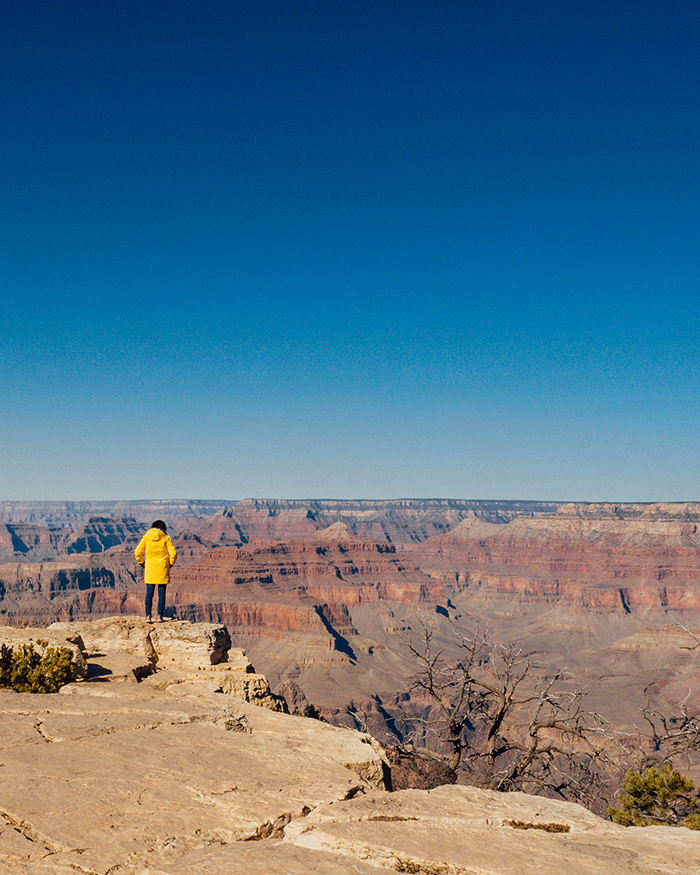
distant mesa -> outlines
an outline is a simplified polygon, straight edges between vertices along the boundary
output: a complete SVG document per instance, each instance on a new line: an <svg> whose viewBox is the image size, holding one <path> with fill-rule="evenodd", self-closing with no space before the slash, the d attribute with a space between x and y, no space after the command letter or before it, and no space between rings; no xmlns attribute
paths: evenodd
<svg viewBox="0 0 700 875"><path fill-rule="evenodd" d="M343 542L348 542L354 538L346 522L336 522L325 528L315 532L314 537L314 541Z"/></svg>
<svg viewBox="0 0 700 875"><path fill-rule="evenodd" d="M446 499L347 500L317 500L246 499L239 501L183 501L29 502L0 501L0 523L24 522L73 530L95 516L117 518L131 517L144 524L158 517L165 519L176 535L207 519L212 528L211 541L220 540L212 534L220 526L223 540L244 542L253 538L267 538L277 540L305 537L338 521L345 522L353 533L378 541L387 540L399 546L420 542L433 535L447 532L470 512L493 522L505 522L520 514L534 515L554 513L561 503L529 501L489 501Z"/></svg>

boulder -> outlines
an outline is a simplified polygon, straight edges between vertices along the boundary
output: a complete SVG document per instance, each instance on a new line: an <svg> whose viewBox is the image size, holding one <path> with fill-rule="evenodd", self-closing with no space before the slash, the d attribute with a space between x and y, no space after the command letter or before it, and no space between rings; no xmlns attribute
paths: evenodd
<svg viewBox="0 0 700 875"><path fill-rule="evenodd" d="M231 647L231 640L227 628L220 624L173 621L148 625L141 617L117 616L93 621L51 624L50 629L54 634L79 636L92 657L94 676L137 680L157 670L161 674L158 683L163 687L190 679L211 680L219 691L275 711L287 711L283 697L272 694L266 677L255 673L243 650Z"/></svg>

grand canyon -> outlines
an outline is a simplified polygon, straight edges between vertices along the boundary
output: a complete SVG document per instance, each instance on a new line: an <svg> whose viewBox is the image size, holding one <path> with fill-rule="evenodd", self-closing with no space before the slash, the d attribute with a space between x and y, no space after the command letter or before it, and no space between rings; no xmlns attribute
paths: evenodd
<svg viewBox="0 0 700 875"><path fill-rule="evenodd" d="M0 502L0 622L14 626L143 614L143 583L132 549L154 517L166 518L179 553L168 592L168 614L175 619L226 624L232 638L296 712L313 705L328 722L369 731L386 745L417 739L410 717L419 706L410 689L420 668L410 648L418 648L427 629L447 659L458 659L460 641L479 627L497 642L512 643L541 664L543 674L566 670L587 693L592 707L622 731L633 731L645 706L672 708L683 700L691 709L700 707L697 649L700 636L700 504L561 504L545 502L430 500L359 501L249 499L236 502Z"/></svg>

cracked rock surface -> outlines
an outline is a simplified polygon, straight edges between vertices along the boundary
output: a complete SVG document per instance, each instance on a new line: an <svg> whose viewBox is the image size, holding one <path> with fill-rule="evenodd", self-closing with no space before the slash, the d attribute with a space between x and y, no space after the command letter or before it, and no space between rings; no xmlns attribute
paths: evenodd
<svg viewBox="0 0 700 875"><path fill-rule="evenodd" d="M229 844L259 843L282 836L288 823L322 804L383 784L383 762L367 736L304 718L277 713L222 693L218 677L200 668L207 663L196 657L192 667L182 660L137 682L133 674L100 675L65 687L58 695L30 695L0 689L0 871L5 875L20 873L98 873L102 875L139 875L180 859L188 851ZM101 641L102 662L108 647Z"/></svg>
<svg viewBox="0 0 700 875"><path fill-rule="evenodd" d="M368 736L256 706L224 692L219 673L207 670L220 634L202 629L203 653L198 650L196 628L187 629L180 648L176 626L167 631L169 652L182 654L147 676L133 674L128 656L143 664L141 637L149 631L122 627L122 649L111 653L107 623L95 631L101 670L53 695L29 695L0 690L0 874L5 875L291 875L367 875L388 871L432 875L680 875L700 871L700 833L681 828L626 828L604 821L576 805L517 794L499 794L462 786L445 786L432 791L408 790L392 794L385 789L382 753ZM250 671L240 651L224 673ZM546 832L541 826L569 827L567 832Z"/></svg>
<svg viewBox="0 0 700 875"><path fill-rule="evenodd" d="M196 871L212 875L245 875L268 872L302 875L307 872L369 874L383 872L405 872L417 875L654 875L688 875L700 871L700 835L683 828L626 828L604 821L575 804L537 798L518 793L504 794L451 784L431 791L407 790L392 794L373 790L349 800L322 804L305 818L294 819L286 828L284 837L254 846L219 845L188 852L178 861L150 871L150 875L182 875ZM544 824L568 827L568 832L550 833L541 828ZM530 828L514 828L515 821Z"/></svg>

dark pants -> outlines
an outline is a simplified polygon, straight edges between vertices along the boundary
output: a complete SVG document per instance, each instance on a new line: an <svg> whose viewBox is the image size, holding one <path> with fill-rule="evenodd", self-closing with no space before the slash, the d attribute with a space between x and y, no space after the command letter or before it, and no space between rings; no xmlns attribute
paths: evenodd
<svg viewBox="0 0 700 875"><path fill-rule="evenodd" d="M166 584L158 584L158 599L157 614L159 618L162 618L165 606ZM149 618L151 616L152 604L156 584L146 584L146 595L145 604L146 614Z"/></svg>

